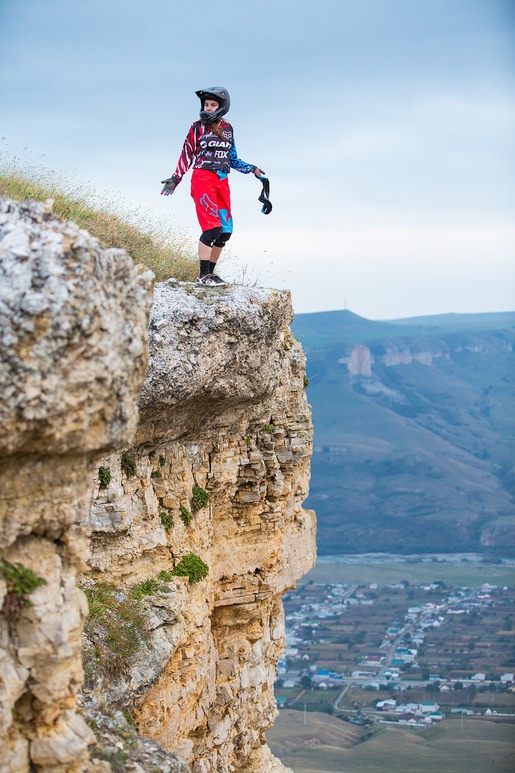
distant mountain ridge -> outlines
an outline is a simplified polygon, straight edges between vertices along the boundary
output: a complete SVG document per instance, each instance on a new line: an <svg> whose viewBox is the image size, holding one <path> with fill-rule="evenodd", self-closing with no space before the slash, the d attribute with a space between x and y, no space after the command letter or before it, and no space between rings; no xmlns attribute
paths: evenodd
<svg viewBox="0 0 515 773"><path fill-rule="evenodd" d="M453 314L375 322L344 310L296 315L292 328L307 353L308 397L313 409L315 439L310 494L307 504L317 510L319 553L357 552L512 551L515 547L515 353L515 312L487 314Z"/></svg>

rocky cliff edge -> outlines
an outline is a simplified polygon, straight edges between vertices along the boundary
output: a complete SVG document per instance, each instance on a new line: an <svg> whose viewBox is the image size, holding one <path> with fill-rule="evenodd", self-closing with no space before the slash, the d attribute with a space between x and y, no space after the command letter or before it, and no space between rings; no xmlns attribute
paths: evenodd
<svg viewBox="0 0 515 773"><path fill-rule="evenodd" d="M152 275L118 250L105 250L85 232L53 218L50 205L3 202L0 214L3 282L0 303L2 319L1 422L1 632L0 735L8 755L6 771L146 770L152 757L153 769L167 771L266 773L286 770L269 752L264 735L276 715L273 687L276 663L285 645L281 595L312 567L315 556L315 515L301 506L308 492L312 429L304 388L304 357L289 328L293 312L287 293L238 287L212 290L172 282L157 285L152 301ZM42 583L22 592L16 573L31 572ZM82 695L81 636L87 609L85 593L90 605L82 644L86 679ZM119 725L106 724L106 713L118 711Z"/></svg>

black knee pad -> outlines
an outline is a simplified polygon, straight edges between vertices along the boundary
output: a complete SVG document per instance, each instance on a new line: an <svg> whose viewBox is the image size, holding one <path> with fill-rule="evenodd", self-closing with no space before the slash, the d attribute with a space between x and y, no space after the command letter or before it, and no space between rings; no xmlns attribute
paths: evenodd
<svg viewBox="0 0 515 773"><path fill-rule="evenodd" d="M222 233L222 226L207 230L202 233L200 237L200 242L208 246L212 247L220 237Z"/></svg>
<svg viewBox="0 0 515 773"><path fill-rule="evenodd" d="M213 245L214 246L221 248L225 246L226 242L231 238L232 233L228 232L222 232L221 234L216 240Z"/></svg>

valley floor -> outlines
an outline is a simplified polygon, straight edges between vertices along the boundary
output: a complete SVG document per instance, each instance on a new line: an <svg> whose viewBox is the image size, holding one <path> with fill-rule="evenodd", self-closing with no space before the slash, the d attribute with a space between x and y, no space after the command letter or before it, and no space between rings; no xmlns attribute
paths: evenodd
<svg viewBox="0 0 515 773"><path fill-rule="evenodd" d="M455 719L438 726L425 729L381 726L362 742L354 726L323 714L307 713L307 725L302 712L284 708L266 737L274 754L296 773L384 773L389 770L398 773L483 773L488 770L494 773L511 773L515 769L514 724L481 718Z"/></svg>

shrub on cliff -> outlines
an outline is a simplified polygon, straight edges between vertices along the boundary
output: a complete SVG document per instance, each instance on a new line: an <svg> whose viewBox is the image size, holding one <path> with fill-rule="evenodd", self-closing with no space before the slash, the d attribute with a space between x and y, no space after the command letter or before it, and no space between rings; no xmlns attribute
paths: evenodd
<svg viewBox="0 0 515 773"><path fill-rule="evenodd" d="M83 659L86 687L93 687L99 678L104 677L110 682L126 673L132 660L143 646L148 645L149 640L148 623L146 613L138 598L128 597L113 586L105 583L89 583L82 586L88 600L89 614L85 621L83 639Z"/></svg>
<svg viewBox="0 0 515 773"><path fill-rule="evenodd" d="M8 612L15 613L22 607L30 607L32 604L29 598L29 594L39 586L46 584L46 580L35 575L31 569L24 566L18 562L13 564L3 559L1 560L0 570L6 582L7 590L4 601L4 610Z"/></svg>
<svg viewBox="0 0 515 773"><path fill-rule="evenodd" d="M52 171L31 164L0 151L0 195L20 201L32 199L43 201L54 199L53 211L60 219L73 221L99 239L105 246L125 249L136 263L143 263L154 271L158 282L172 277L185 281L193 281L197 271L197 263L193 247L189 245L186 237L171 230L150 215L129 209L127 205L108 196L101 196L84 185L74 185L68 180Z"/></svg>
<svg viewBox="0 0 515 773"><path fill-rule="evenodd" d="M209 570L208 566L205 563L199 556L193 553L190 553L181 559L173 571L173 574L177 576L187 576L191 584L198 582L207 577Z"/></svg>
<svg viewBox="0 0 515 773"><path fill-rule="evenodd" d="M192 488L192 509L194 513L195 513L204 508L207 504L209 500L209 496L207 492L202 488L195 484Z"/></svg>

